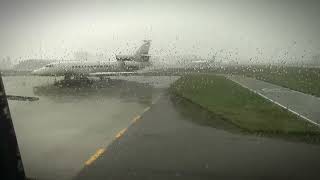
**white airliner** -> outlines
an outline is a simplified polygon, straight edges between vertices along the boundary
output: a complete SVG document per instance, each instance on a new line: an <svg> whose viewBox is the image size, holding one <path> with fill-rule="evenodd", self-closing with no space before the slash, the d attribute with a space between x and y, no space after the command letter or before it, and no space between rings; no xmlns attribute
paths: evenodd
<svg viewBox="0 0 320 180"><path fill-rule="evenodd" d="M145 40L141 47L139 47L135 54L131 55L116 55L116 61L102 61L98 62L78 61L71 61L57 62L51 63L43 67L32 72L33 75L46 76L64 76L66 80L71 78L75 79L79 79L84 78L91 76L102 77L108 76L129 75L137 74L139 69L141 70L151 65L150 59L150 55L148 54L151 42L150 40Z"/></svg>

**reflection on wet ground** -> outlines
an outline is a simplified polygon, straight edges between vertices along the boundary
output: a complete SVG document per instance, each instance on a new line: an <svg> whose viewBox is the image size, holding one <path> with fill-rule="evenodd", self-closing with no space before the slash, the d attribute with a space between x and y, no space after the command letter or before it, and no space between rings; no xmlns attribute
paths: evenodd
<svg viewBox="0 0 320 180"><path fill-rule="evenodd" d="M152 94L154 94L156 90L150 84L146 83L142 83L131 81L116 79L112 79L108 80L86 80L85 82L81 81L65 81L63 80L57 81L53 84L38 86L33 87L34 94L40 97L46 96L54 101L78 101L82 99L99 98L107 97L114 98L118 98L122 100L130 102L130 101L134 102L136 101L140 103L146 104L150 104L152 100Z"/></svg>
<svg viewBox="0 0 320 180"><path fill-rule="evenodd" d="M320 167L319 154L320 146L316 145L297 142L290 142L274 138L261 137L253 135L230 132L223 122L211 123L206 119L207 115L201 112L197 115L195 110L190 109L174 105L174 101L165 93L148 111L144 113L138 121L127 129L125 133L106 148L106 152L101 154L94 163L82 169L74 179L77 180L132 179L176 179L241 179L245 180L252 179L319 179L318 167ZM178 111L180 107L183 111Z"/></svg>
<svg viewBox="0 0 320 180"><path fill-rule="evenodd" d="M113 77L110 81L94 79L89 83L80 83L75 82L65 85L61 78L29 76L8 76L3 78L6 94L23 96L38 97L39 101L13 101L9 100L9 105L25 169L27 176L39 179L69 179L83 167L84 163L98 148L107 146L121 129L128 127L132 119L147 107L160 95L166 87L178 77Z"/></svg>
<svg viewBox="0 0 320 180"><path fill-rule="evenodd" d="M282 140L295 141L295 137L279 137L283 140L260 137L247 133L224 121L223 117L212 114L184 100L173 97L169 99L166 95L150 108L151 103L178 77L129 77L113 78L109 81L103 81L95 80L89 83L64 85L63 81L54 82L54 78L32 77L5 77L5 87L8 93L17 95L34 96L39 96L39 101L30 102L18 101L9 101L10 108L21 152L27 175L39 179L70 179L82 169L86 160L98 149L108 147L107 156L101 160L104 166L98 171L118 173L123 176L123 170L136 168L136 170L144 175L146 169L154 169L160 172L173 172L174 177L176 172L214 173L215 177L222 175L235 173L234 178L243 174L260 176L266 174L272 175L275 171L284 174L305 167L304 171L311 169L306 164L319 162L317 158L319 146L301 143L286 142ZM114 136L121 130L128 127L134 117L141 114L147 108L151 109L142 116L135 126L131 126L119 143L114 143L113 150L108 146L114 140ZM285 173L274 164L288 167ZM270 135L258 134L264 136Z"/></svg>
<svg viewBox="0 0 320 180"><path fill-rule="evenodd" d="M176 109L184 118L186 120L199 125L204 126L208 126L217 129L227 131L231 133L238 134L256 136L260 136L264 137L281 139L287 141L297 142L301 142L315 144L320 144L320 135L307 135L285 134L275 134L260 132L249 132L238 127L234 125L220 115L210 112L202 107L191 102L184 98L173 95L171 95L170 98L173 104Z"/></svg>

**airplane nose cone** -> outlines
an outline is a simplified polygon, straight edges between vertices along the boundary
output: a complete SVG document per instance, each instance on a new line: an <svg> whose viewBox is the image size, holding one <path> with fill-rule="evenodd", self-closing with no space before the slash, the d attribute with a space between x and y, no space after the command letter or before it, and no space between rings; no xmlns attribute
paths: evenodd
<svg viewBox="0 0 320 180"><path fill-rule="evenodd" d="M39 69L34 70L30 73L33 75L42 75L43 73L43 68L41 68Z"/></svg>
<svg viewBox="0 0 320 180"><path fill-rule="evenodd" d="M34 70L30 73L33 75L39 75L39 70Z"/></svg>

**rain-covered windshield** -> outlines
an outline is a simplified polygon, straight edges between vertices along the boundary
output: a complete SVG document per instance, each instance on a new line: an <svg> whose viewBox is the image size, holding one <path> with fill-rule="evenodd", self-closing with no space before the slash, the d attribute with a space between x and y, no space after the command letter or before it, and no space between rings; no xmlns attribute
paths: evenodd
<svg viewBox="0 0 320 180"><path fill-rule="evenodd" d="M3 109L5 122L12 121L20 153L16 153L21 159L16 167L25 172L26 177L33 179L91 179L291 179L319 179L320 153L320 3L316 1L219 0L183 0L145 1L141 0L101 1L21 1L14 0L0 2L0 70L5 92L0 90L0 105L9 106ZM7 148L6 141L15 139L11 129L1 124L1 147ZM0 157L7 157L3 163L10 170L12 160L4 149Z"/></svg>

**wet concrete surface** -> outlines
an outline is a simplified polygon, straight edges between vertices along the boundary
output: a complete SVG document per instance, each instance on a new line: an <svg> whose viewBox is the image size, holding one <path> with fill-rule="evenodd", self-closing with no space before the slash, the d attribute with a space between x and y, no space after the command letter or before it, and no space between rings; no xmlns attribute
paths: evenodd
<svg viewBox="0 0 320 180"><path fill-rule="evenodd" d="M319 179L318 170L320 166L320 146L298 142L292 142L281 139L262 137L242 134L235 131L227 131L223 127L228 129L233 127L226 126L218 120L215 125L206 123L208 116L204 115L198 115L190 116L181 111L181 107L168 95L163 95L136 123L132 124L122 136L114 141L111 145L107 146L105 152L93 163L85 167L74 179L78 180L101 179L200 179Z"/></svg>
<svg viewBox="0 0 320 180"><path fill-rule="evenodd" d="M98 148L107 146L112 141L115 134L120 130L129 126L131 119L141 112L145 108L151 105L154 99L158 97L177 77L164 77L160 78L156 77L114 77L109 81L102 81L92 80L92 83L86 84L73 84L65 87L63 83L55 83L55 78L47 77L25 76L9 76L3 78L6 93L12 95L39 97L38 101L13 101L9 100L9 105L11 112L26 173L28 177L32 177L38 179L70 179L83 167L85 162L92 154ZM61 82L61 78L56 81Z"/></svg>
<svg viewBox="0 0 320 180"><path fill-rule="evenodd" d="M220 119L214 119L204 112L192 107L186 107L165 93L167 87L179 77L122 77L114 78L109 82L99 81L89 85L65 87L54 86L54 78L30 77L4 77L7 94L39 97L39 101L9 101L11 111L27 175L39 179L185 179L318 179L318 167L320 167L320 145L271 137L262 137L254 135L243 134L240 130ZM96 151L101 149L105 149L96 160L86 166L85 163ZM119 131L130 126L122 135L118 137ZM131 121L138 115L142 116L135 121Z"/></svg>
<svg viewBox="0 0 320 180"><path fill-rule="evenodd" d="M230 79L250 89L259 93L289 109L303 116L320 125L320 109L319 111L320 103L320 98L306 94L276 85L262 81L247 77L242 76L238 76L232 75L234 76L226 76Z"/></svg>

